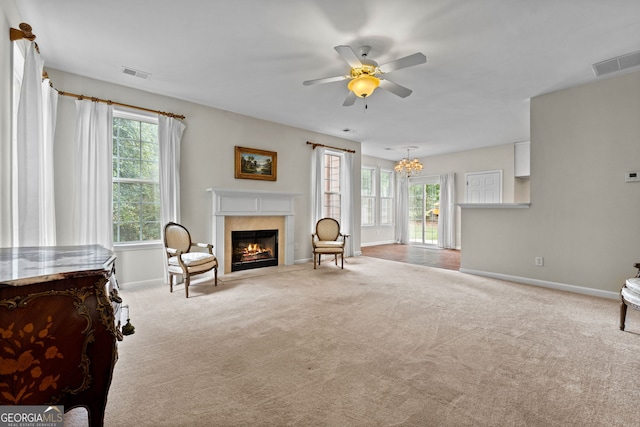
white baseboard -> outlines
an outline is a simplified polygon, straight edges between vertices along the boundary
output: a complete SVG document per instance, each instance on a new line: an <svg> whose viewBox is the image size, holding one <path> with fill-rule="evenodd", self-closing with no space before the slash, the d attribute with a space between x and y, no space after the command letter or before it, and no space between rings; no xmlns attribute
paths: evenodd
<svg viewBox="0 0 640 427"><path fill-rule="evenodd" d="M461 268L458 270L463 273L487 277L502 280L554 289L587 295L617 300L620 298L619 293L584 287L573 285L528 278L497 273Z"/></svg>
<svg viewBox="0 0 640 427"><path fill-rule="evenodd" d="M384 241L372 242L365 243L361 243L361 247L374 246L388 244L393 244L398 243L394 240L388 240Z"/></svg>
<svg viewBox="0 0 640 427"><path fill-rule="evenodd" d="M162 278L158 278L156 279L147 280L143 281L129 282L126 283L118 282L119 287L124 290L136 289L137 288L152 287L162 285L167 282Z"/></svg>

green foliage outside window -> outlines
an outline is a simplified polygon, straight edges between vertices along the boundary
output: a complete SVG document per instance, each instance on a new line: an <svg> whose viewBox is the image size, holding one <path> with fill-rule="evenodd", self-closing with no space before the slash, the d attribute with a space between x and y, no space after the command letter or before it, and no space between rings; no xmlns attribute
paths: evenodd
<svg viewBox="0 0 640 427"><path fill-rule="evenodd" d="M160 207L158 131L157 124L117 117L113 118L113 235L114 243L161 240Z"/></svg>

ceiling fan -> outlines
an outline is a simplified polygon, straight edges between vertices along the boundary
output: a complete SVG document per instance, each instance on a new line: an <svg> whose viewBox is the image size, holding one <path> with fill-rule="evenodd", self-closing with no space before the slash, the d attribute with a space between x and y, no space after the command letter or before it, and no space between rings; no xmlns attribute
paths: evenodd
<svg viewBox="0 0 640 427"><path fill-rule="evenodd" d="M425 63L427 58L420 52L379 65L375 61L368 58L371 46L363 46L358 49L358 55L350 46L344 45L333 47L338 53L351 67L350 73L346 75L303 81L303 85L307 86L316 84L350 80L347 86L350 91L343 103L343 106L350 106L354 104L357 97L364 98L369 97L377 87L387 90L396 95L404 98L410 95L412 91L385 78L384 75L392 71Z"/></svg>

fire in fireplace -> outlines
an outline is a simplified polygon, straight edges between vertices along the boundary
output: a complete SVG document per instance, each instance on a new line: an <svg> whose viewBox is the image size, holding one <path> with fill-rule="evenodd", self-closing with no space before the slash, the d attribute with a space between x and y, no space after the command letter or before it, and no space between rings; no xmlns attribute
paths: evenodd
<svg viewBox="0 0 640 427"><path fill-rule="evenodd" d="M231 272L278 265L278 230L252 230L248 231L231 231L232 255Z"/></svg>

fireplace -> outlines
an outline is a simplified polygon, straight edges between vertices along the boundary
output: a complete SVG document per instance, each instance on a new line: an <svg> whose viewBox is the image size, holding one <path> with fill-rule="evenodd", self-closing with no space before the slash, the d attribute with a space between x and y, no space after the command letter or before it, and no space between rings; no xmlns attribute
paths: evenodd
<svg viewBox="0 0 640 427"><path fill-rule="evenodd" d="M210 188L213 203L212 210L212 241L215 246L214 250L220 266L219 275L231 273L233 253L231 241L233 231L268 230L278 230L277 243L278 265L294 265L294 198L301 195L301 193L280 192L236 189Z"/></svg>
<svg viewBox="0 0 640 427"><path fill-rule="evenodd" d="M272 266L278 266L278 230L248 230L246 231L231 231L231 237L232 255L231 272Z"/></svg>

